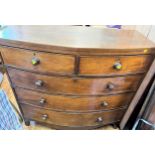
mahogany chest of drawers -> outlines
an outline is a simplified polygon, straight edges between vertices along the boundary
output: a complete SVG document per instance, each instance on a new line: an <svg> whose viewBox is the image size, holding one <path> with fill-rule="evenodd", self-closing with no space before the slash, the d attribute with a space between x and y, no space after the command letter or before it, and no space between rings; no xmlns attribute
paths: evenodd
<svg viewBox="0 0 155 155"><path fill-rule="evenodd" d="M142 80L154 57L154 44L139 33L135 31L119 30L105 30L88 27L64 26L8 26L2 30L0 38L0 50L3 62L7 69L8 76L16 97L24 119L26 123L31 120L50 126L57 129L91 129L103 126L104 125L118 123L123 116L131 100Z"/></svg>

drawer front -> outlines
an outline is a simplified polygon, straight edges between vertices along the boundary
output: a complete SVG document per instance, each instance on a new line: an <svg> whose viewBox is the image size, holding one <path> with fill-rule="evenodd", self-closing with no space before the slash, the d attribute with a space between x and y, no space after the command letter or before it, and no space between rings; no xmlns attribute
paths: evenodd
<svg viewBox="0 0 155 155"><path fill-rule="evenodd" d="M108 111L102 112L104 111L99 112L87 113L75 113L59 112L47 110L39 108L25 104L21 104L21 105L24 115L25 118L34 120L46 123L58 125L63 126L77 127L81 126L94 126L103 125L115 122L120 121L125 111L125 109L120 109L112 111Z"/></svg>
<svg viewBox="0 0 155 155"><path fill-rule="evenodd" d="M115 93L128 91L132 91L136 90L139 83L142 77L142 76L139 75L135 76L117 77L111 78L83 78L75 79L67 77L63 77L49 76L42 75L28 72L18 70L10 68L8 68L8 70L12 83L17 86L20 87L36 90L49 93L59 93L63 94L82 95L99 95Z"/></svg>
<svg viewBox="0 0 155 155"><path fill-rule="evenodd" d="M80 62L80 74L85 75L121 75L125 74L138 73L145 72L149 66L152 60L152 56L148 55L150 56L127 56L109 57L111 56L103 57L81 57Z"/></svg>
<svg viewBox="0 0 155 155"><path fill-rule="evenodd" d="M127 106L131 100L133 96L133 93L129 93L114 95L104 96L98 97L100 96L92 97L86 97L72 96L54 95L50 95L43 93L41 93L24 89L20 88L16 88L15 90L18 98L18 101L21 103L28 103L37 106L49 109L65 111L70 111L83 112L92 111L109 109L118 108L123 106Z"/></svg>
<svg viewBox="0 0 155 155"><path fill-rule="evenodd" d="M0 50L2 53L5 64L10 65L23 69L32 70L36 72L49 73L53 73L68 74L72 74L74 70L74 57L66 55L64 55L48 53L37 52L19 49L11 48L0 48Z"/></svg>

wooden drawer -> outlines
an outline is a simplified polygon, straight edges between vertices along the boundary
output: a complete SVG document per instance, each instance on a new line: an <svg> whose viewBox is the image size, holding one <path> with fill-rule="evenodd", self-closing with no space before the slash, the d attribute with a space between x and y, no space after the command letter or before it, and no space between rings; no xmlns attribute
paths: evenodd
<svg viewBox="0 0 155 155"><path fill-rule="evenodd" d="M89 57L81 57L80 62L80 74L85 75L106 75L104 76L113 75L121 75L135 73L141 73L146 71L152 61L152 56L148 55L146 56L115 56L111 56Z"/></svg>
<svg viewBox="0 0 155 155"><path fill-rule="evenodd" d="M0 50L2 53L5 64L17 67L18 68L30 70L32 70L36 72L47 73L53 73L68 74L72 74L74 70L74 57L67 55L55 54L49 53L45 53L33 51L26 50L13 48L2 48L1 46ZM37 64L33 65L32 63L32 59L34 64L35 63Z"/></svg>
<svg viewBox="0 0 155 155"><path fill-rule="evenodd" d="M96 126L103 125L115 122L120 121L125 111L125 109L121 109L110 111L104 111L88 113L75 113L59 112L47 110L32 106L25 104L21 104L22 109L24 114L24 118L34 120L41 122L46 122L46 123L58 125L63 126L77 127L81 126Z"/></svg>
<svg viewBox="0 0 155 155"><path fill-rule="evenodd" d="M141 80L142 76L138 75L134 76L119 77L107 78L81 78L77 79L66 77L47 76L18 70L12 68L8 68L9 75L14 86L15 85L21 87L40 91L50 93L66 94L83 95L96 95L109 94L121 92L132 91L136 90L138 85Z"/></svg>
<svg viewBox="0 0 155 155"><path fill-rule="evenodd" d="M18 101L21 103L28 103L37 106L45 108L54 110L67 111L73 111L80 112L89 111L104 110L122 107L123 106L127 106L133 96L133 93L129 93L114 95L105 96L87 97L74 96L54 95L50 95L33 91L20 88L16 88L15 90L18 98Z"/></svg>

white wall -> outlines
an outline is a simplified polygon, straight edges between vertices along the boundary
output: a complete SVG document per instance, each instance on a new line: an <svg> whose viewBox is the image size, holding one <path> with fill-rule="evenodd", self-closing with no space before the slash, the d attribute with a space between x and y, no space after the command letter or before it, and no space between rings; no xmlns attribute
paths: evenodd
<svg viewBox="0 0 155 155"><path fill-rule="evenodd" d="M155 25L153 26L152 27L149 34L148 38L154 42L155 42Z"/></svg>
<svg viewBox="0 0 155 155"><path fill-rule="evenodd" d="M133 30L137 30L138 31L148 38L152 41L155 42L155 25L124 25L123 24L122 29ZM103 28L107 28L107 26L105 25L94 25L94 27Z"/></svg>
<svg viewBox="0 0 155 155"><path fill-rule="evenodd" d="M145 36L151 40L151 41L155 42L155 25L126 25L122 27L125 29L134 29L140 32Z"/></svg>

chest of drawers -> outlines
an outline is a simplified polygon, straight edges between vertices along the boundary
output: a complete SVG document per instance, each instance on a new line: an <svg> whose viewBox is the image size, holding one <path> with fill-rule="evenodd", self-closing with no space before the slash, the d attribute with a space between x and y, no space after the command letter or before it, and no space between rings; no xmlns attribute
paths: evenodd
<svg viewBox="0 0 155 155"><path fill-rule="evenodd" d="M33 120L40 123L59 129L91 129L103 126L103 125L117 123L121 120L132 98L144 77L154 57L154 44L137 32L124 30L119 31L115 30L104 30L88 27L88 28L69 26L7 26L2 32L3 35L0 38L0 50L5 67L6 66L8 75L22 113L25 121Z"/></svg>

